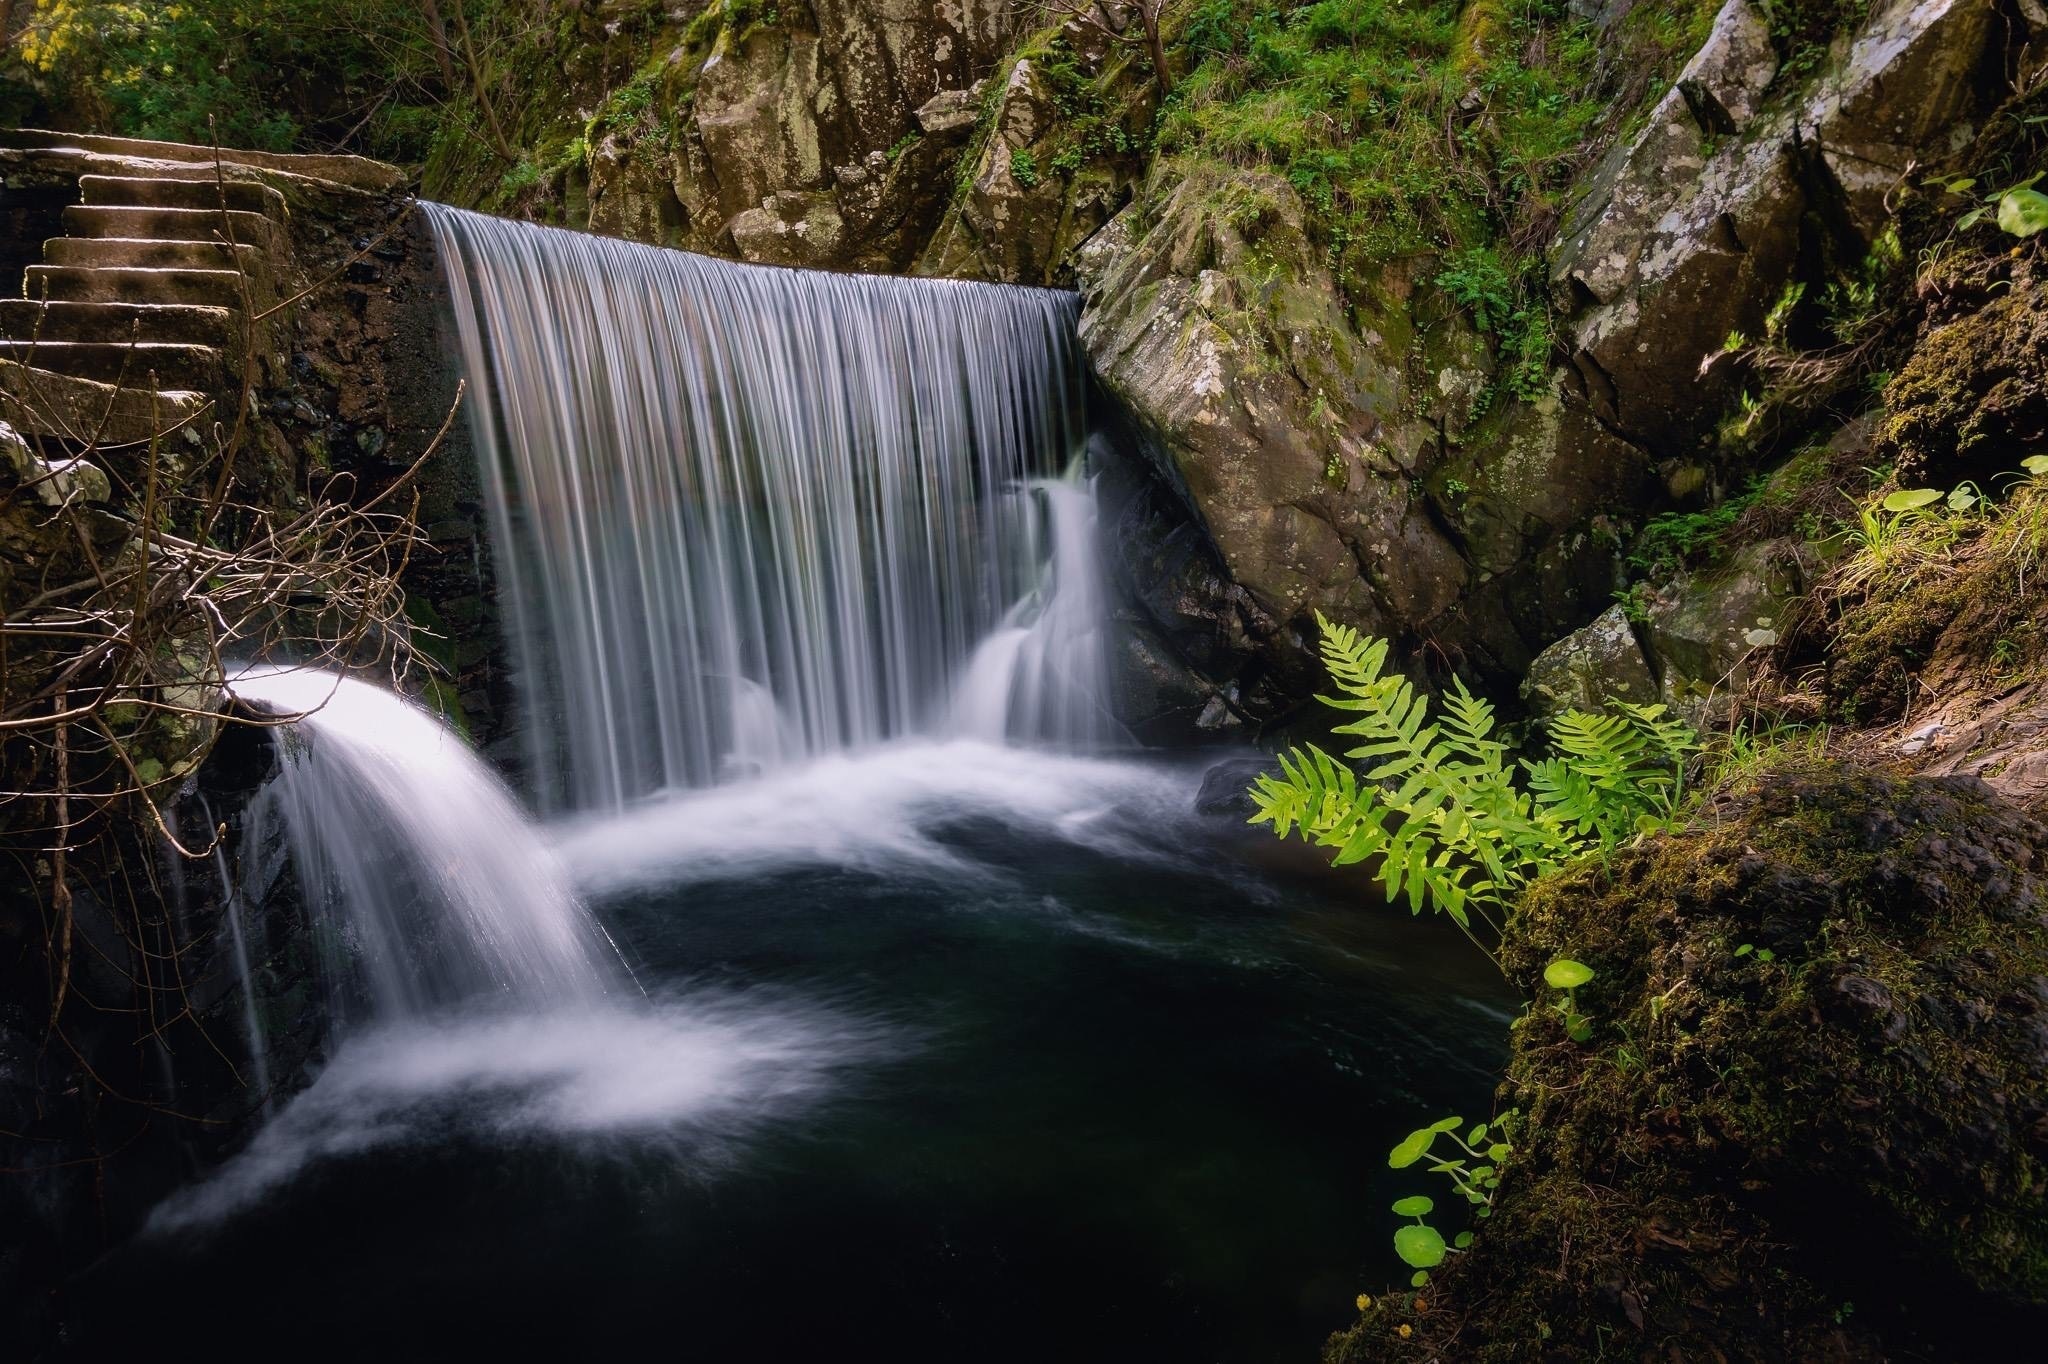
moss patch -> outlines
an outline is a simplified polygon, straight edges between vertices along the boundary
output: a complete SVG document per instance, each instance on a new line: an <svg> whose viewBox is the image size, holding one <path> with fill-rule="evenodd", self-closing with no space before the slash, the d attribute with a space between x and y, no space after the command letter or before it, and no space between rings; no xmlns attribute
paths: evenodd
<svg viewBox="0 0 2048 1364"><path fill-rule="evenodd" d="M1697 828L1539 882L1521 903L1503 954L1510 973L1536 993L1546 962L1570 954L1600 972L1578 1001L1599 1026L1591 1044L1573 1045L1552 1013L1536 1009L1519 1026L1506 1097L1526 1114L1496 1213L1469 1254L1453 1258L1428 1289L1381 1300L1331 1346L1331 1360L1609 1358L1862 1359L1971 1357L2048 1306L2048 922L2042 873L2048 830L1970 781L1894 779L1825 766L1769 773L1710 802Z"/></svg>

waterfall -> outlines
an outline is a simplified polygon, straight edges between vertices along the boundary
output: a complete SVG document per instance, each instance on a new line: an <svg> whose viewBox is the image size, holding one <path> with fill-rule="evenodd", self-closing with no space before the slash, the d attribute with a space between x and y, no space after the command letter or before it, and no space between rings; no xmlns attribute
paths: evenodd
<svg viewBox="0 0 2048 1364"><path fill-rule="evenodd" d="M230 869L224 844L212 836L217 824L210 804L202 794L196 798L212 845L211 859L220 898L220 911L228 925L233 962L236 968L242 1004L242 1021L250 1056L252 1085L267 1108L271 1089L267 1042L260 1018L259 1000L244 923L245 896Z"/></svg>
<svg viewBox="0 0 2048 1364"><path fill-rule="evenodd" d="M475 399L469 411L492 518L494 562L525 701L529 773L543 809L609 810L661 788L705 785L790 761L908 735L967 730L987 737L1090 747L1116 736L1106 711L1092 507L1084 481L1056 482L1085 444L1085 390L1073 295L1047 290L748 266L426 205L448 275L456 325Z"/></svg>
<svg viewBox="0 0 2048 1364"><path fill-rule="evenodd" d="M337 1022L358 1011L382 1021L419 1015L449 1003L499 994L535 1006L594 998L610 989L616 964L601 932L570 888L565 874L498 778L440 721L395 694L368 682L316 669L258 667L235 675L229 687L240 703L287 722L279 727L280 768L251 807L246 844L257 846L269 821L281 823L325 963Z"/></svg>

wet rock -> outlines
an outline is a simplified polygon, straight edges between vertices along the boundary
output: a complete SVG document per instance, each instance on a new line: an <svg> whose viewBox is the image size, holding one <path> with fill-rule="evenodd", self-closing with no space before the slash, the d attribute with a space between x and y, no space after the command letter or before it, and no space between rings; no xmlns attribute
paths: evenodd
<svg viewBox="0 0 2048 1364"><path fill-rule="evenodd" d="M1278 770L1272 759L1260 755L1225 760L1211 766L1205 773L1195 799L1195 811L1201 815L1240 822L1249 820L1255 811L1249 792L1259 776Z"/></svg>

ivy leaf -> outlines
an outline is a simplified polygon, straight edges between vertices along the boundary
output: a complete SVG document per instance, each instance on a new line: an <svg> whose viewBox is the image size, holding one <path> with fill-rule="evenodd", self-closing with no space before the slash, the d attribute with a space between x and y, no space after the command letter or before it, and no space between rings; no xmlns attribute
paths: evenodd
<svg viewBox="0 0 2048 1364"><path fill-rule="evenodd" d="M2008 192L2000 198L1998 209L1998 226L2008 234L2018 238L2027 238L2048 228L2048 196L2030 188L2019 188Z"/></svg>
<svg viewBox="0 0 2048 1364"><path fill-rule="evenodd" d="M1405 1263L1414 1268L1427 1269L1439 1265L1446 1256L1446 1245L1441 1235L1433 1228L1426 1225L1415 1224L1401 1227L1395 1232L1394 1241L1396 1252Z"/></svg>

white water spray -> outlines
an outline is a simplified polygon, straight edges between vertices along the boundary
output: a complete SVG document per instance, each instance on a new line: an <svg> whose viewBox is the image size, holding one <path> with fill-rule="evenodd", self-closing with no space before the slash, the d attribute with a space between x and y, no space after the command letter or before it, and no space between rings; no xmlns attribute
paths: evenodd
<svg viewBox="0 0 2048 1364"><path fill-rule="evenodd" d="M301 889L319 925L338 1012L358 1007L385 1021L480 997L502 996L537 1005L599 997L616 986L616 966L604 937L572 890L557 861L501 783L453 732L429 714L374 684L316 669L261 667L238 674L230 689L246 705L275 716L298 717L280 728L280 765L251 820L274 811L286 830Z"/></svg>

